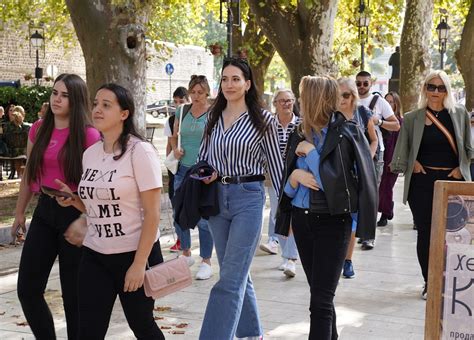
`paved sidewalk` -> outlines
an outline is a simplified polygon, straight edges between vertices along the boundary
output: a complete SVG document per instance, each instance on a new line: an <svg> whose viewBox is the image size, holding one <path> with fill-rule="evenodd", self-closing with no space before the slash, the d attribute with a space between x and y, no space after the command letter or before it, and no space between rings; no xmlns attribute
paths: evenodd
<svg viewBox="0 0 474 340"><path fill-rule="evenodd" d="M408 207L396 203L395 219L386 227L377 229L376 249L363 252L357 245L354 257L356 277L348 280L341 278L336 296L337 323L341 340L423 339L425 303L420 297L422 282L415 251L416 233L412 228L412 218ZM293 279L287 279L277 268L281 260L280 256L265 255L258 252L253 261L252 276L255 286L266 339L307 339L309 324L309 289L301 265L297 265L297 276ZM214 257L213 264L215 275L208 281L194 281L192 286L176 294L156 301L156 318L167 339L197 340L210 289L217 279L217 261ZM2 247L0 251L0 271L7 275L0 276L0 339L33 339L29 327L21 325L24 319L16 294L16 272L22 247ZM52 307L58 338L66 339L65 323L60 294L57 263L51 274L46 293L47 299ZM133 335L129 329L119 303L116 304L106 339L134 339ZM172 256L166 249L174 243L169 233L160 239L166 257ZM400 202L404 178L400 178L396 188L396 201ZM198 260L197 233L193 232L193 256ZM194 275L198 268L197 264L191 268ZM175 325L188 324L181 329ZM170 334L177 331L185 334ZM262 233L266 234L266 223Z"/></svg>

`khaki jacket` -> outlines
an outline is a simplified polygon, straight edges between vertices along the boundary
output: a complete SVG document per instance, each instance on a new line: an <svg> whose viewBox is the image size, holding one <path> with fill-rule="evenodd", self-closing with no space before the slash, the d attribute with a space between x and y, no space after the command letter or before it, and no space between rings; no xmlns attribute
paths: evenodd
<svg viewBox="0 0 474 340"><path fill-rule="evenodd" d="M390 168L393 173L404 173L405 177L403 199L403 204L407 202L409 187L414 165L420 146L425 123L426 109L423 108L412 111L405 114L403 123L401 127ZM470 166L471 158L474 158L473 146L471 144L471 140L470 117L465 107L461 105L456 105L454 111L449 113L453 123L457 148L459 152L459 165L461 173L466 181L471 181Z"/></svg>

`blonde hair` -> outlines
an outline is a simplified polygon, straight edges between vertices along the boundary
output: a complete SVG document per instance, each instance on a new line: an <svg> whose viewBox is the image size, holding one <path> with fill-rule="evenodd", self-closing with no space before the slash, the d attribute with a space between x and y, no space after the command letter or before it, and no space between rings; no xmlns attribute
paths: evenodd
<svg viewBox="0 0 474 340"><path fill-rule="evenodd" d="M339 90L338 85L335 79L329 76L304 76L299 85L301 109L303 117L303 129L305 136L308 141L312 141L312 135L313 131L319 134L323 128L328 124L332 113L336 111L339 95Z"/></svg>
<svg viewBox="0 0 474 340"><path fill-rule="evenodd" d="M273 96L273 104L275 104L280 94L284 93L288 93L294 100L295 98L295 96L292 90L283 88L284 89L280 89L276 90Z"/></svg>
<svg viewBox="0 0 474 340"><path fill-rule="evenodd" d="M10 118L11 120L15 125L20 126L23 124L24 118L20 111L19 110L15 110L10 114Z"/></svg>
<svg viewBox="0 0 474 340"><path fill-rule="evenodd" d="M352 102L353 110L357 109L358 102L360 98L358 93L356 84L354 80L350 78L346 77L342 77L337 80L339 87L343 85L346 85L351 93L353 98Z"/></svg>
<svg viewBox="0 0 474 340"><path fill-rule="evenodd" d="M13 110L13 112L17 112L22 115L22 118L25 118L25 111L23 107L21 106L15 106Z"/></svg>
<svg viewBox="0 0 474 340"><path fill-rule="evenodd" d="M450 112L454 112L455 106L455 102L452 91L449 77L444 71L438 70L432 70L426 77L424 81L422 86L421 95L419 101L419 108L426 108L428 103L428 99L426 95L426 87L429 81L435 78L440 78L445 86L447 91L443 102L443 106Z"/></svg>

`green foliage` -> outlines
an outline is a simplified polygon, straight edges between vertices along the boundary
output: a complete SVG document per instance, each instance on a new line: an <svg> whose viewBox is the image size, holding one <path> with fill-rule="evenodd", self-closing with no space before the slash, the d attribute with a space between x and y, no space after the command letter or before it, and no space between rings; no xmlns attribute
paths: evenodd
<svg viewBox="0 0 474 340"><path fill-rule="evenodd" d="M43 102L48 102L52 91L52 87L36 86L31 87L22 87L18 89L11 87L0 87L0 104L5 107L9 104L21 105L25 110L26 113L25 122L33 122L37 120L37 114Z"/></svg>
<svg viewBox="0 0 474 340"><path fill-rule="evenodd" d="M338 10L335 22L335 29L333 50L334 60L339 73L343 75L351 75L357 71L360 58L360 41L358 33L359 0L343 0L338 2ZM404 1L396 0L372 0L368 9L370 19L368 40L365 46L365 53L369 60L373 55L374 51L385 46L390 46L394 47L398 45L401 33L404 5Z"/></svg>
<svg viewBox="0 0 474 340"><path fill-rule="evenodd" d="M265 91L274 92L279 88L290 88L290 77L289 72L285 64L278 53L276 52L268 69L267 73L265 77Z"/></svg>

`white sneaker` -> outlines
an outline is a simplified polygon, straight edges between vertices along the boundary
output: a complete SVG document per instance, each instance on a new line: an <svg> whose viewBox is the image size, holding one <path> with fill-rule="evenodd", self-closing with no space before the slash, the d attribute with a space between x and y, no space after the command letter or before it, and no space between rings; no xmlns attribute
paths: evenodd
<svg viewBox="0 0 474 340"><path fill-rule="evenodd" d="M185 258L188 265L190 267L194 265L195 261L192 257L193 256L188 256L182 255L180 256Z"/></svg>
<svg viewBox="0 0 474 340"><path fill-rule="evenodd" d="M204 262L202 262L199 267L199 269L195 277L198 280L205 280L209 279L212 275L212 269L210 265Z"/></svg>
<svg viewBox="0 0 474 340"><path fill-rule="evenodd" d="M296 265L294 260L288 260L286 267L284 271L284 273L288 278L292 278L295 277L296 273Z"/></svg>
<svg viewBox="0 0 474 340"><path fill-rule="evenodd" d="M288 262L288 259L284 258L282 263L278 268L278 270L283 271L285 270Z"/></svg>
<svg viewBox="0 0 474 340"><path fill-rule="evenodd" d="M274 255L278 253L278 241L272 240L271 238L268 243L262 244L260 245L260 249L263 251L268 253Z"/></svg>

